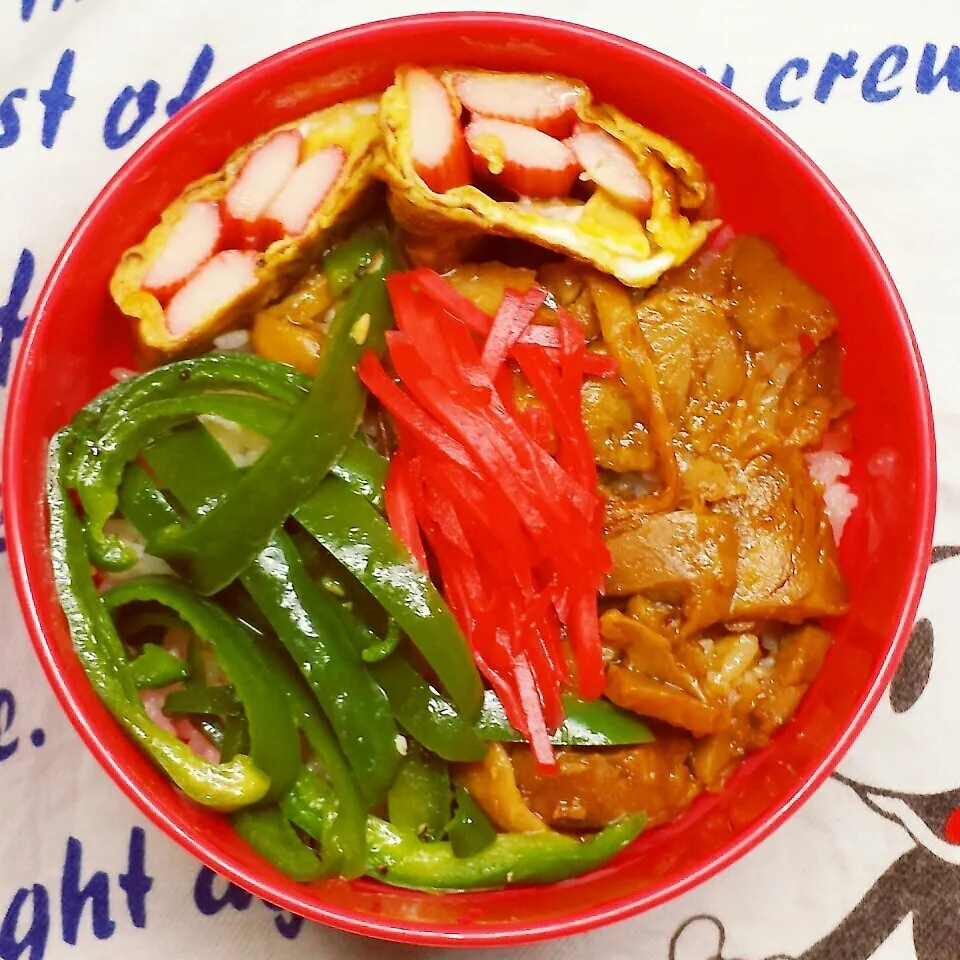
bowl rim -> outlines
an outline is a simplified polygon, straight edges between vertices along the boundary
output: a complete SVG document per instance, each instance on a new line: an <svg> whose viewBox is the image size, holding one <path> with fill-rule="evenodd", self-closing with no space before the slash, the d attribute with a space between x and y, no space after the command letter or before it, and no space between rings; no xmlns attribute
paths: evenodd
<svg viewBox="0 0 960 960"><path fill-rule="evenodd" d="M890 272L865 228L828 177L792 140L746 101L674 58L633 41L602 30L557 19L513 13L449 12L416 14L364 23L314 37L271 55L230 76L176 114L129 157L98 194L71 233L44 282L25 330L7 397L2 499L9 561L18 600L34 649L59 703L90 752L141 813L199 861L246 890L285 909L338 929L374 938L425 946L486 947L528 944L586 932L656 907L703 883L745 855L793 815L835 769L871 715L900 662L919 603L931 551L936 500L936 462L933 418L929 390L913 328ZM201 838L179 828L118 764L101 743L56 667L42 627L41 602L34 598L27 574L27 555L31 548L21 532L27 510L18 465L27 434L25 410L16 402L29 376L35 341L52 293L99 211L136 170L150 165L154 155L199 111L215 111L220 101L240 86L254 86L263 72L280 70L314 48L338 41L390 35L397 28L413 29L439 21L463 28L501 26L506 36L516 24L539 26L560 44L566 36L586 35L600 44L618 47L657 63L660 68L704 84L739 115L739 121L760 128L809 169L865 251L907 338L905 356L915 381L921 467L917 478L922 499L916 551L910 563L907 596L879 669L859 707L812 773L786 798L719 851L710 862L663 887L622 897L559 919L512 923L464 931L462 927L403 920L372 920L366 915L278 890L273 884L245 875L206 846Z"/></svg>

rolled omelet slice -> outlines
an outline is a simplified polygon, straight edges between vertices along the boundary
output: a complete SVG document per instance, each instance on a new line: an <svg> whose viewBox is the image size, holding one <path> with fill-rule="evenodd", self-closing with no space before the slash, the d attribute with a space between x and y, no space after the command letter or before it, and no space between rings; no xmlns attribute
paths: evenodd
<svg viewBox="0 0 960 960"><path fill-rule="evenodd" d="M596 103L586 85L563 77L456 69L429 70L404 66L381 99L380 120L386 158L379 171L388 184L388 200L414 262L445 270L469 255L478 240L488 234L517 237L589 263L630 286L646 287L697 251L720 221L697 216L708 194L702 166L680 146L637 123L612 106Z"/></svg>
<svg viewBox="0 0 960 960"><path fill-rule="evenodd" d="M374 171L379 159L378 97L347 101L274 129L234 153L220 171L193 182L163 213L160 220L141 243L125 251L111 279L110 292L121 311L137 321L139 337L145 346L171 355L196 350L278 297L308 269L322 251L333 228L346 220L375 182Z"/></svg>

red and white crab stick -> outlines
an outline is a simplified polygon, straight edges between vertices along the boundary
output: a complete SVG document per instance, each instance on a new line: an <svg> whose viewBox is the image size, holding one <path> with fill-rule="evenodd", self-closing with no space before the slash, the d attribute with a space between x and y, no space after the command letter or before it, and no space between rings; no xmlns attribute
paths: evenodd
<svg viewBox="0 0 960 960"><path fill-rule="evenodd" d="M652 199L652 190L650 182L637 168L637 160L621 143L597 126L579 123L566 143L575 155L586 176L632 212L641 217L649 215Z"/></svg>
<svg viewBox="0 0 960 960"><path fill-rule="evenodd" d="M519 123L535 128L553 137L562 139L570 134L576 119L575 105L578 95L576 88L567 82L557 79L519 74L489 74L481 72L463 72L452 75L451 82L457 96L465 109L472 114Z"/></svg>
<svg viewBox="0 0 960 960"><path fill-rule="evenodd" d="M478 175L488 180L492 180L520 196L536 198L567 197L579 172L579 165L573 151L562 142L534 128L521 124L493 118L474 116L466 130L466 138Z"/></svg>
<svg viewBox="0 0 960 960"><path fill-rule="evenodd" d="M218 203L204 201L189 204L180 219L172 229L165 244L147 271L142 282L142 287L163 303L170 299L195 271L199 269L215 252L220 243L223 226Z"/></svg>
<svg viewBox="0 0 960 960"><path fill-rule="evenodd" d="M236 180L225 198L226 211L231 217L252 223L258 220L298 167L303 136L296 130L284 130L274 134L250 154Z"/></svg>
<svg viewBox="0 0 960 960"><path fill-rule="evenodd" d="M207 320L248 291L256 284L256 261L259 255L252 251L225 250L210 259L184 284L170 301L165 311L167 327L172 335L179 337L204 324Z"/></svg>
<svg viewBox="0 0 960 960"><path fill-rule="evenodd" d="M470 183L470 164L463 131L447 90L437 77L425 70L415 68L406 72L404 79L404 88L409 106L413 164L417 173L432 191L439 193Z"/></svg>
<svg viewBox="0 0 960 960"><path fill-rule="evenodd" d="M311 218L323 203L336 183L346 163L346 154L340 146L330 146L316 152L299 165L267 207L264 217L279 222L287 236L295 236L304 232Z"/></svg>

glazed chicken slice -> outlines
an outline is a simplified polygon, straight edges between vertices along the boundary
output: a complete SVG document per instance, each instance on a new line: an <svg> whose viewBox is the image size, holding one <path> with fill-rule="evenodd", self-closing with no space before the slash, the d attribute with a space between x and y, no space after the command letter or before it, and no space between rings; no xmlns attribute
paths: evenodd
<svg viewBox="0 0 960 960"><path fill-rule="evenodd" d="M650 598L681 604L686 612L682 631L689 634L727 617L737 584L738 542L735 524L729 517L683 510L647 516L633 528L606 540L612 559L612 568L606 585L610 596L644 595Z"/></svg>
<svg viewBox="0 0 960 960"><path fill-rule="evenodd" d="M653 743L631 747L600 750L562 749L557 752L558 776L544 777L538 775L529 750L517 749L512 754L517 784L529 807L554 828L577 830L599 828L626 813L645 811L650 826L670 821L683 812L701 790L686 762L692 743L688 736L664 730Z"/></svg>
<svg viewBox="0 0 960 960"><path fill-rule="evenodd" d="M810 476L802 454L793 450L783 450L754 459L743 471L748 491L743 497L727 500L717 506L718 515L734 521L738 545L737 582L729 612L730 619L772 619L795 623L813 617L838 616L846 610L846 588L839 568L833 536L820 493Z"/></svg>

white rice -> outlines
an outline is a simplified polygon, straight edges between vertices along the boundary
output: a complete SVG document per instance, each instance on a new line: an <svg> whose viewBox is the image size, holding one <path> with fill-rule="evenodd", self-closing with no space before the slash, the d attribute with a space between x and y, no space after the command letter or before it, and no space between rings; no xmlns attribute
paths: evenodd
<svg viewBox="0 0 960 960"><path fill-rule="evenodd" d="M760 646L766 654L775 654L779 649L780 642L778 637L771 634L760 634Z"/></svg>
<svg viewBox="0 0 960 960"><path fill-rule="evenodd" d="M822 485L825 509L832 525L835 542L839 543L848 519L858 504L858 497L852 493L850 485L839 478L849 477L851 465L849 460L840 453L830 450L819 450L805 455L811 477Z"/></svg>
<svg viewBox="0 0 960 960"><path fill-rule="evenodd" d="M203 414L198 418L215 439L222 445L238 468L246 468L253 464L269 446L270 441L232 421L213 415Z"/></svg>
<svg viewBox="0 0 960 960"><path fill-rule="evenodd" d="M213 346L217 351L226 353L237 352L247 352L249 349L250 339L250 331L246 329L238 329L221 334L213 340Z"/></svg>
<svg viewBox="0 0 960 960"><path fill-rule="evenodd" d="M139 532L124 518L110 518L104 525L105 532L120 537L134 552L137 558L136 563L127 570L105 573L99 588L104 591L121 582L140 576L164 574L175 575L171 567L164 561L145 552L145 541Z"/></svg>

